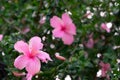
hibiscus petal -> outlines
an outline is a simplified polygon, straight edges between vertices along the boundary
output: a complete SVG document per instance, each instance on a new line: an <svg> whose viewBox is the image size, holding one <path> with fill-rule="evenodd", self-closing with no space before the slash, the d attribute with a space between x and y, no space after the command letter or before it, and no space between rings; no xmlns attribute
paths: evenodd
<svg viewBox="0 0 120 80"><path fill-rule="evenodd" d="M72 23L70 24L69 24L65 27L67 27L67 33L71 34L72 35L76 35L76 26Z"/></svg>
<svg viewBox="0 0 120 80"><path fill-rule="evenodd" d="M64 44L69 45L71 45L73 43L74 39L73 35L68 34L64 34L62 38L62 39L64 43Z"/></svg>
<svg viewBox="0 0 120 80"><path fill-rule="evenodd" d="M57 16L53 16L50 20L50 23L53 28L59 28L64 24L62 20L58 17Z"/></svg>
<svg viewBox="0 0 120 80"><path fill-rule="evenodd" d="M32 75L28 73L26 77L27 80L32 80L33 75Z"/></svg>
<svg viewBox="0 0 120 80"><path fill-rule="evenodd" d="M21 40L22 41L17 41L14 46L15 50L16 50L21 53L28 54L29 53L29 49L28 44Z"/></svg>
<svg viewBox="0 0 120 80"><path fill-rule="evenodd" d="M29 63L27 64L26 69L27 70L29 74L34 75L40 71L41 65L39 59L35 57L36 58L29 59Z"/></svg>
<svg viewBox="0 0 120 80"><path fill-rule="evenodd" d="M38 55L37 55L39 59L43 62L47 63L49 59L50 62L51 60L52 62L52 60L49 55L48 53L41 51L39 51Z"/></svg>
<svg viewBox="0 0 120 80"><path fill-rule="evenodd" d="M59 29L57 29L57 28L52 31L54 37L61 38L63 36L64 32Z"/></svg>
<svg viewBox="0 0 120 80"><path fill-rule="evenodd" d="M63 23L70 24L72 23L72 21L70 17L67 13L63 13L65 14L62 14L62 20L65 22Z"/></svg>
<svg viewBox="0 0 120 80"><path fill-rule="evenodd" d="M19 69L22 70L25 66L26 68L26 66L28 62L28 60L26 56L22 55L21 55L17 57L14 62L14 66Z"/></svg>
<svg viewBox="0 0 120 80"><path fill-rule="evenodd" d="M43 48L43 44L41 42L41 38L37 36L33 37L32 37L29 42L29 47L31 50L36 51Z"/></svg>

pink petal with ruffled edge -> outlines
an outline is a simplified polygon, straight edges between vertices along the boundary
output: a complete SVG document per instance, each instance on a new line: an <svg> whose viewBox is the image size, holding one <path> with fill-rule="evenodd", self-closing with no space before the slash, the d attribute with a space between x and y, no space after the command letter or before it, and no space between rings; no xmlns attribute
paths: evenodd
<svg viewBox="0 0 120 80"><path fill-rule="evenodd" d="M64 35L62 38L63 42L65 43L63 44L70 45L73 43L74 39L73 35L65 34Z"/></svg>
<svg viewBox="0 0 120 80"><path fill-rule="evenodd" d="M28 62L28 58L26 56L22 55L21 55L17 57L14 62L14 66L19 69L22 70L25 66L26 68L26 66Z"/></svg>
<svg viewBox="0 0 120 80"><path fill-rule="evenodd" d="M59 29L57 29L57 28L52 31L54 37L61 38L64 34L64 32Z"/></svg>
<svg viewBox="0 0 120 80"><path fill-rule="evenodd" d="M50 25L54 28L59 28L64 25L63 21L58 17L57 16L53 16L50 20Z"/></svg>
<svg viewBox="0 0 120 80"><path fill-rule="evenodd" d="M71 18L70 18L69 14L65 13L63 14L62 15L62 19L65 24L71 24L72 22Z"/></svg>
<svg viewBox="0 0 120 80"><path fill-rule="evenodd" d="M41 42L41 38L36 36L34 37L32 37L29 42L29 48L31 53L35 55L38 51L38 50L43 48L43 44Z"/></svg>
<svg viewBox="0 0 120 80"><path fill-rule="evenodd" d="M34 75L40 71L41 65L39 59L35 57L36 58L33 58L29 59L29 61L26 67L27 72L32 75Z"/></svg>
<svg viewBox="0 0 120 80"><path fill-rule="evenodd" d="M51 60L52 62L52 60L49 55L48 53L41 51L40 51L38 55L37 55L39 59L43 62L47 63L49 59L50 62Z"/></svg>
<svg viewBox="0 0 120 80"><path fill-rule="evenodd" d="M28 44L21 40L22 41L17 41L14 46L15 50L21 53L22 53L26 54L24 55L29 54L29 49Z"/></svg>
<svg viewBox="0 0 120 80"><path fill-rule="evenodd" d="M1 35L0 33L0 41L2 41L3 37L2 33Z"/></svg>

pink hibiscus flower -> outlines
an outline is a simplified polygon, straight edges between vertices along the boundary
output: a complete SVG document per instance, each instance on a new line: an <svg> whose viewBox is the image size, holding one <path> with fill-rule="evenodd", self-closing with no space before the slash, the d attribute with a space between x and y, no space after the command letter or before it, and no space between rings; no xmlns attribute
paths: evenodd
<svg viewBox="0 0 120 80"><path fill-rule="evenodd" d="M86 44L84 45L88 48L93 48L95 43L94 39L93 38L93 34L92 32L89 36L88 34L88 41L83 43Z"/></svg>
<svg viewBox="0 0 120 80"><path fill-rule="evenodd" d="M49 54L40 50L43 48L43 44L41 42L41 38L40 38L36 36L34 37L32 37L29 42L29 45L23 41L21 40L22 41L17 41L14 46L15 50L21 53L24 53L22 54L15 59L14 64L15 67L21 70L24 68L25 68L28 73L26 78L28 79L26 80L30 80L32 79L32 75L33 76L40 71L41 65L40 60L43 62L47 63L49 59L50 62L51 60L52 62L52 60L49 55Z"/></svg>
<svg viewBox="0 0 120 80"><path fill-rule="evenodd" d="M108 63L99 62L101 63L99 65L101 66L102 76L103 77L107 77L107 73L110 69L110 64Z"/></svg>
<svg viewBox="0 0 120 80"><path fill-rule="evenodd" d="M67 13L63 13L65 14L62 14L62 19L58 18L60 17L54 16L50 19L50 23L51 25L54 29L52 32L54 37L61 38L63 39L61 40L65 43L63 44L69 45L73 43L74 39L74 35L76 35L76 27Z"/></svg>
<svg viewBox="0 0 120 80"><path fill-rule="evenodd" d="M94 42L93 38L89 38L88 42L86 43L85 44L86 47L89 48L93 48L94 46Z"/></svg>
<svg viewBox="0 0 120 80"><path fill-rule="evenodd" d="M101 29L102 29L108 32L109 33L110 32L110 28L108 28L108 26L104 23L101 24Z"/></svg>
<svg viewBox="0 0 120 80"><path fill-rule="evenodd" d="M2 41L3 37L2 33L1 35L0 33L0 41Z"/></svg>

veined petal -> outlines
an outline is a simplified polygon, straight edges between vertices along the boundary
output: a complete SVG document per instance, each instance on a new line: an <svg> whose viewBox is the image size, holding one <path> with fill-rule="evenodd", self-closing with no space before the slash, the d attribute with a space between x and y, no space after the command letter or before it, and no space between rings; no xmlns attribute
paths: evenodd
<svg viewBox="0 0 120 80"><path fill-rule="evenodd" d="M64 24L62 20L58 17L57 16L53 16L50 20L50 25L54 28L59 28Z"/></svg>
<svg viewBox="0 0 120 80"><path fill-rule="evenodd" d="M66 27L67 27L67 31L66 32L72 35L76 35L76 27L72 22L71 24L67 24Z"/></svg>
<svg viewBox="0 0 120 80"><path fill-rule="evenodd" d="M29 49L28 44L21 40L22 41L17 41L14 46L15 50L16 50L21 53L28 54L29 54Z"/></svg>
<svg viewBox="0 0 120 80"><path fill-rule="evenodd" d="M40 71L41 65L39 59L37 57L29 59L29 61L26 67L27 72L32 75L34 75Z"/></svg>
<svg viewBox="0 0 120 80"><path fill-rule="evenodd" d="M61 38L63 36L64 32L59 29L57 29L57 28L52 31L54 37Z"/></svg>
<svg viewBox="0 0 120 80"><path fill-rule="evenodd" d="M24 55L21 55L17 57L14 62L14 66L19 69L22 70L25 66L26 68L26 66L28 62L28 58Z"/></svg>
<svg viewBox="0 0 120 80"><path fill-rule="evenodd" d="M69 45L71 45L73 43L74 39L73 35L68 34L64 34L62 38L62 39L64 43L64 44Z"/></svg>
<svg viewBox="0 0 120 80"><path fill-rule="evenodd" d="M41 38L37 36L33 37L32 37L29 42L29 47L31 51L38 51L38 50L43 48L43 44L41 42Z"/></svg>
<svg viewBox="0 0 120 80"><path fill-rule="evenodd" d="M62 13L62 19L65 24L71 24L72 23L72 19L70 17L68 13L64 13L63 15Z"/></svg>
<svg viewBox="0 0 120 80"><path fill-rule="evenodd" d="M43 62L47 63L49 59L50 62L51 60L52 62L52 60L49 55L48 53L41 51L40 51L37 56L38 56L39 59Z"/></svg>

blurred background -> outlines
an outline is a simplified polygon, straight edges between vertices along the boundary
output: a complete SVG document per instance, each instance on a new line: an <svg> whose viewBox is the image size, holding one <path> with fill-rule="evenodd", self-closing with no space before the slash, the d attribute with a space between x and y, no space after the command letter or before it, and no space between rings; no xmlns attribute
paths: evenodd
<svg viewBox="0 0 120 80"><path fill-rule="evenodd" d="M44 63L42 63L41 71L36 75L34 76L32 80L118 80L120 79L120 0L0 0L0 34L3 34L3 38L0 42L0 80L25 80L24 77L26 76L21 76L19 77L14 75L13 72L25 72L25 70L21 70L21 71L15 68L13 64L15 59L19 54L19 53L14 50L14 44L19 40L23 40L27 42L30 38L34 36L38 36L42 38L42 42L44 43L44 47L43 51L44 51L48 52L53 60L52 62ZM50 25L50 18L51 18L55 15L61 17L61 15L66 12L70 15L70 16L76 26L77 33L73 44L69 46L68 45L64 45L61 39L56 38L52 36L52 32L53 28ZM61 60L60 60L55 57L55 53L59 53L59 54L67 59L63 61ZM102 28L102 24L104 24L109 31L105 30L107 29ZM106 64L110 64L110 67L106 66ZM105 73L105 75L104 76L101 74ZM68 78L66 79L66 77L70 77ZM104 64L99 64L102 63Z"/></svg>

